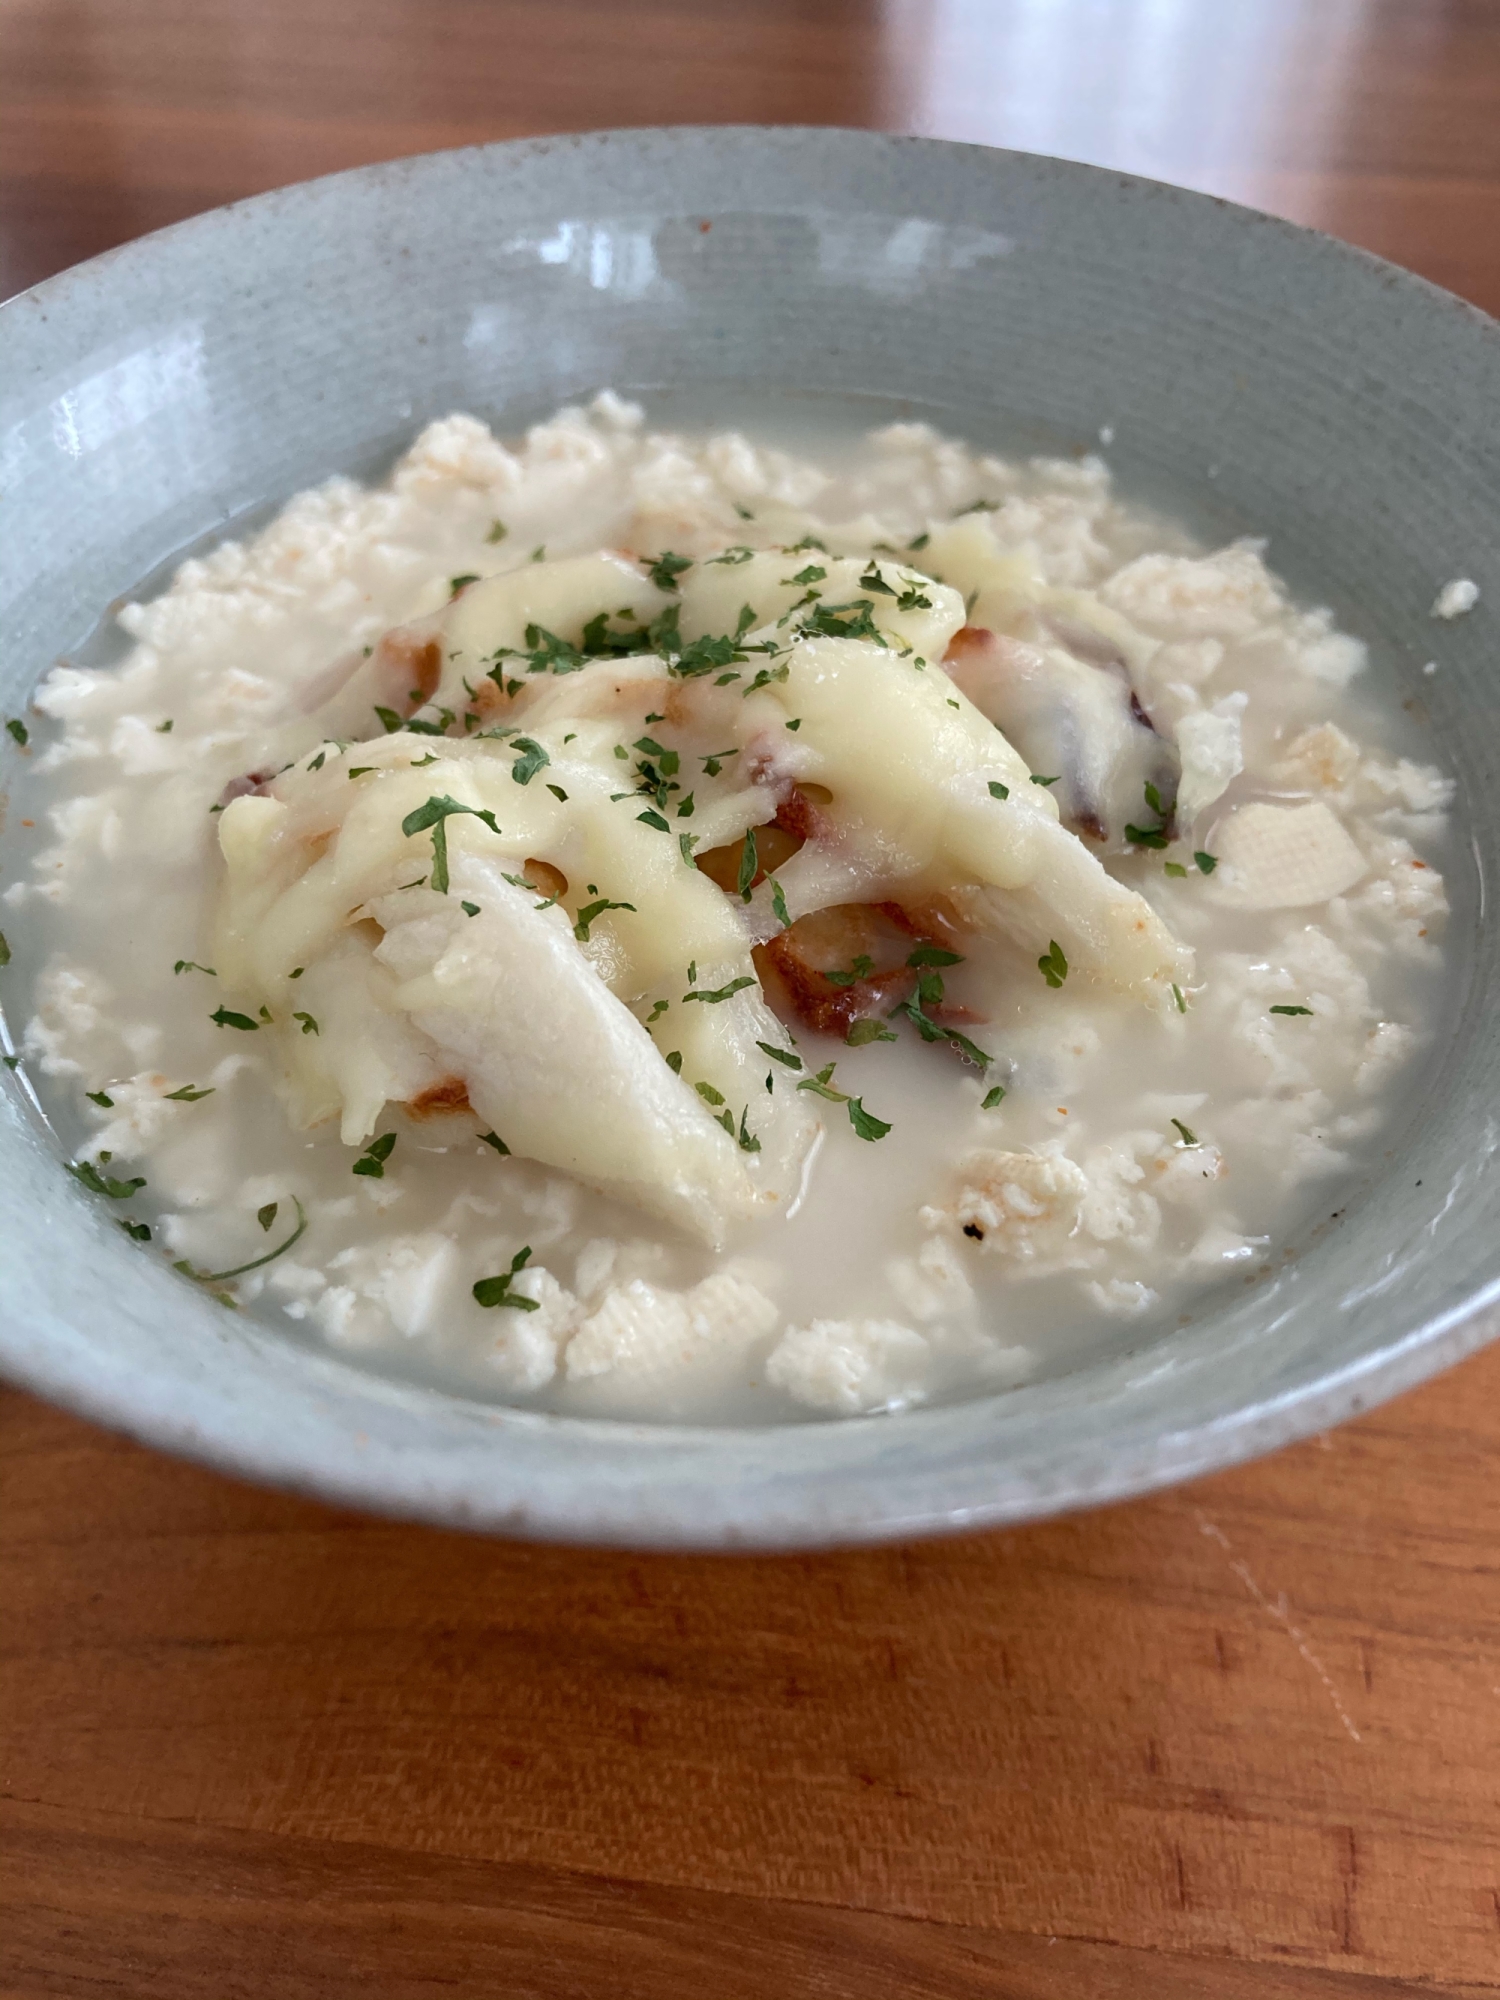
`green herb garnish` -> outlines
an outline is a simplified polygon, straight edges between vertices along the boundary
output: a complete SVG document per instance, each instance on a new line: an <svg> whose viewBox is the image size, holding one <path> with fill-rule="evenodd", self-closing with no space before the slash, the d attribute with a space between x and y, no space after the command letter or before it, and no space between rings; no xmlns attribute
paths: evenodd
<svg viewBox="0 0 1500 2000"><path fill-rule="evenodd" d="M87 1190L114 1200L127 1199L148 1184L143 1177L134 1177L127 1181L101 1174L95 1163L85 1160L67 1163L67 1171Z"/></svg>
<svg viewBox="0 0 1500 2000"><path fill-rule="evenodd" d="M546 750L532 739L517 736L512 747L522 753L513 764L510 775L517 784L525 786L538 771L549 764L550 759Z"/></svg>
<svg viewBox="0 0 1500 2000"><path fill-rule="evenodd" d="M644 752L648 756L654 758L663 776L670 778L677 775L680 762L679 753L660 745L652 737L643 737L635 742L633 747Z"/></svg>
<svg viewBox="0 0 1500 2000"><path fill-rule="evenodd" d="M830 1063L813 1076L803 1078L796 1086L798 1090L808 1090L832 1102L839 1102L846 1105L851 1124L858 1137L869 1141L875 1141L885 1136L892 1128L891 1124L881 1120L866 1111L860 1098L852 1097L833 1086L831 1079L837 1064Z"/></svg>
<svg viewBox="0 0 1500 2000"><path fill-rule="evenodd" d="M669 550L648 563L647 574L649 579L656 588L665 591L676 591L679 587L676 579L693 566L692 559L680 556Z"/></svg>
<svg viewBox="0 0 1500 2000"><path fill-rule="evenodd" d="M892 1129L891 1123L880 1119L867 1112L860 1098L852 1097L848 1100L848 1113L851 1124L857 1136L866 1141L876 1141L887 1135Z"/></svg>
<svg viewBox="0 0 1500 2000"><path fill-rule="evenodd" d="M298 1219L296 1228L281 1244L261 1257L223 1272L207 1273L199 1271L187 1260L180 1260L172 1267L200 1284L209 1285L221 1284L268 1264L290 1250L306 1231L307 1218L299 1199L293 1196ZM262 1223L263 1228L270 1225Z"/></svg>
<svg viewBox="0 0 1500 2000"><path fill-rule="evenodd" d="M366 1146L363 1156L353 1164L352 1172L356 1175L379 1179L384 1177L385 1163L389 1158L396 1143L397 1135L391 1132L374 1139Z"/></svg>
<svg viewBox="0 0 1500 2000"><path fill-rule="evenodd" d="M866 1017L854 1021L850 1026L845 1038L847 1046L857 1047L880 1041L896 1042L899 1038L878 1019L873 1017Z"/></svg>
<svg viewBox="0 0 1500 2000"><path fill-rule="evenodd" d="M732 665L743 657L736 639L726 636L705 635L685 645L671 662L671 670L676 676L686 678L698 677Z"/></svg>
<svg viewBox="0 0 1500 2000"><path fill-rule="evenodd" d="M791 1069L800 1071L804 1066L801 1058L792 1051L758 1040L757 1045L767 1056Z"/></svg>
<svg viewBox="0 0 1500 2000"><path fill-rule="evenodd" d="M751 899L755 879L758 872L757 837L756 830L752 828L745 833L738 869L737 886L740 899L747 904Z"/></svg>
<svg viewBox="0 0 1500 2000"><path fill-rule="evenodd" d="M1050 941L1048 952L1036 961L1050 988L1060 988L1066 979L1068 972L1068 962L1056 939Z"/></svg>
<svg viewBox="0 0 1500 2000"><path fill-rule="evenodd" d="M851 967L846 970L832 970L823 972L822 977L830 984L839 988L847 988L869 977L874 969L874 961L866 955L861 954L856 957Z"/></svg>
<svg viewBox="0 0 1500 2000"><path fill-rule="evenodd" d="M867 597L836 605L816 604L801 623L801 629L806 635L864 639L884 647L887 643L873 621L873 606Z"/></svg>
<svg viewBox="0 0 1500 2000"><path fill-rule="evenodd" d="M796 1086L799 1091L808 1091L833 1102L846 1103L848 1096L833 1086L831 1080L837 1063L830 1063L816 1073L806 1077Z"/></svg>
<svg viewBox="0 0 1500 2000"><path fill-rule="evenodd" d="M525 1246L516 1253L505 1273L479 1280L472 1286L472 1294L477 1303L484 1308L506 1307L524 1311L538 1311L540 1302L512 1290L513 1282L529 1261L532 1254L531 1246Z"/></svg>
<svg viewBox="0 0 1500 2000"><path fill-rule="evenodd" d="M751 976L739 976L723 987L713 990L693 990L683 996L684 1004L689 1001L700 1001L706 1004L718 1004L730 998L737 992L756 985L756 980Z"/></svg>
<svg viewBox="0 0 1500 2000"><path fill-rule="evenodd" d="M591 924L601 915L610 910L626 910L634 912L636 906L626 902L616 902L601 898L585 906L579 910L574 926L574 935L581 942L589 942Z"/></svg>
<svg viewBox="0 0 1500 2000"><path fill-rule="evenodd" d="M500 831L492 812L463 805L448 795L431 797L402 820L402 833L408 837L430 829L432 837L434 862L430 877L431 887L441 893L449 893L449 876L446 824L448 818L457 814L478 817L496 836Z"/></svg>

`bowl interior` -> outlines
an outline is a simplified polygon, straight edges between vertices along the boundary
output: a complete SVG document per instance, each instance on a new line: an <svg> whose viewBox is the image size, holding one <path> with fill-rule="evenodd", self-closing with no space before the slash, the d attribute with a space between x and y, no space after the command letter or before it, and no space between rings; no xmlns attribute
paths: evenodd
<svg viewBox="0 0 1500 2000"><path fill-rule="evenodd" d="M331 472L377 473L427 419L464 407L509 430L606 385L688 420L749 407L915 414L1005 451L1087 449L1108 424L1120 487L1214 537L1269 532L1273 566L1388 661L1461 787L1449 1017L1416 1099L1337 1221L1317 1208L1283 1267L1151 1346L996 1398L873 1421L714 1433L591 1423L483 1406L367 1375L206 1302L128 1245L69 1180L19 1089L0 1105L0 1195L8 1238L0 1279L0 1363L43 1392L160 1443L260 1476L435 1519L582 1539L711 1545L813 1543L1031 1515L1156 1484L1313 1430L1434 1370L1495 1331L1500 1207L1490 1176L1500 1058L1481 1028L1498 949L1482 901L1500 841L1496 714L1500 543L1500 329L1470 308L1358 252L1217 201L1058 161L865 134L732 128L533 141L406 161L295 188L204 217L67 273L0 312L0 490L7 496L0 701L12 713L50 662L79 645L106 605L189 544L214 539ZM1451 627L1431 623L1434 592L1455 574L1481 584L1480 608Z"/></svg>

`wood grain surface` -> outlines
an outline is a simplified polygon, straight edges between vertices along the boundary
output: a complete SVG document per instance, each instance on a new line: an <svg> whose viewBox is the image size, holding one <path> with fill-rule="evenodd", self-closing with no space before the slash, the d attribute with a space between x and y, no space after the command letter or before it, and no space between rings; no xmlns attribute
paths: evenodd
<svg viewBox="0 0 1500 2000"><path fill-rule="evenodd" d="M160 2000L415 2000L439 1992L624 2000L1084 2000L1322 2000L1496 1992L1500 1960L1500 1351L1356 1425L1262 1464L1139 1504L1026 1531L883 1551L789 1559L634 1558L485 1542L350 1517L163 1460L13 1393L0 1395L0 1995ZM0 0L0 290L14 290L143 231L279 183L407 152L546 130L714 120L867 124L1058 152L1211 189L1335 230L1500 310L1500 4L1479 0L234 0Z"/></svg>

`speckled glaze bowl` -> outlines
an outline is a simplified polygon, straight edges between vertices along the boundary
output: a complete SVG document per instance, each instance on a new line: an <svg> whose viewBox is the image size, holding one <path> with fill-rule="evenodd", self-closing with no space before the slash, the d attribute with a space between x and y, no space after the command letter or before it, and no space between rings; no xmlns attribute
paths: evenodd
<svg viewBox="0 0 1500 2000"><path fill-rule="evenodd" d="M210 1302L125 1241L106 1212L67 1178L50 1136L14 1086L0 1104L0 1366L35 1391L171 1451L330 1498L465 1527L589 1542L713 1548L822 1545L1014 1521L1129 1494L1241 1460L1331 1424L1429 1375L1500 1332L1500 1183L1490 1170L1500 1109L1495 928L1481 914L1500 845L1500 327L1459 301L1348 247L1208 198L1051 159L846 131L729 129L640 131L525 142L408 160L293 188L199 218L62 275L0 311L1 705L14 714L49 663L168 555L336 470L375 471L426 420L462 406L511 428L595 388L868 392L992 445L1075 448L1112 423L1121 486L1218 534L1270 531L1281 572L1396 662L1429 712L1434 754L1461 778L1451 1013L1421 1095L1335 1223L1321 1207L1275 1272L1166 1338L1015 1393L888 1418L725 1432L610 1424L515 1412L379 1379ZM1481 584L1480 607L1450 627L1430 622L1435 589L1456 574Z"/></svg>

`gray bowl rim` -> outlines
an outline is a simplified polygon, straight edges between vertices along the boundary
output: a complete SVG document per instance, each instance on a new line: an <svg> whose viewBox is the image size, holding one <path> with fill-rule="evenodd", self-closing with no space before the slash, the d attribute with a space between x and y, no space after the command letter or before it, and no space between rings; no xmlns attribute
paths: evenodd
<svg viewBox="0 0 1500 2000"><path fill-rule="evenodd" d="M1353 1419L1438 1375L1500 1337L1500 1280L1480 1283L1462 1304L1280 1396L1246 1403L1162 1438L1117 1441L1106 1468L1099 1461L1045 1487L977 1494L986 1469L961 1465L919 1504L884 1505L870 1479L853 1482L848 1504L801 1519L780 1505L725 1520L664 1519L651 1511L608 1517L589 1505L434 1491L401 1448L371 1453L347 1449L336 1459L314 1465L228 1423L205 1427L149 1378L101 1392L87 1370L43 1349L27 1349L0 1320L0 1377L99 1426L230 1477L385 1517L545 1543L644 1550L767 1553L852 1547L1022 1524L1130 1499L1246 1463ZM106 250L0 302L0 335L12 315L66 305L72 288L97 284L114 266L149 259L158 245L221 229L232 218L263 215L288 202L319 200L343 184L373 185L421 172L426 164L465 156L515 160L565 147L598 149L713 137L771 147L802 142L997 158L1085 182L1109 181L1155 202L1224 211L1244 227L1281 237L1337 259L1500 340L1500 320L1412 271L1330 234L1217 195L1060 156L855 127L744 123L622 127L538 135L403 156L293 183L206 210ZM694 1451L757 1432L534 1415L501 1407L483 1415L536 1421L581 1436L622 1437ZM297 1368L332 1389L378 1394L398 1387L328 1355L297 1351ZM941 1407L792 1427L803 1437L870 1425L920 1425L943 1416ZM436 1419L476 1410L462 1398L401 1383L399 1395Z"/></svg>

